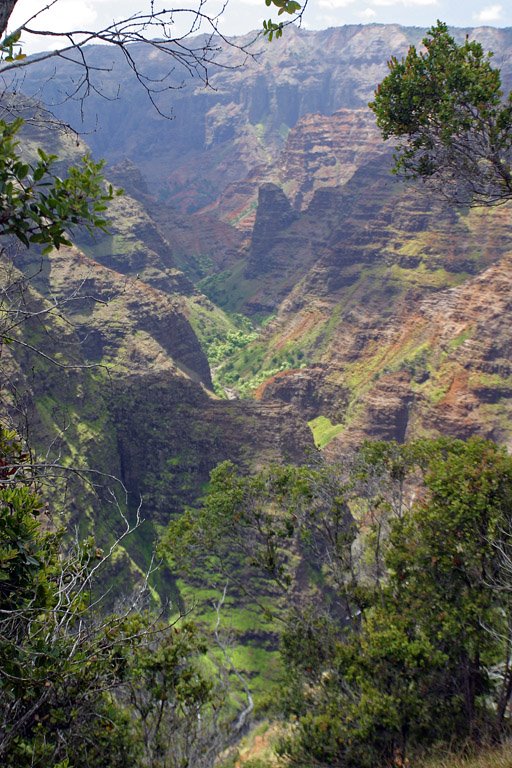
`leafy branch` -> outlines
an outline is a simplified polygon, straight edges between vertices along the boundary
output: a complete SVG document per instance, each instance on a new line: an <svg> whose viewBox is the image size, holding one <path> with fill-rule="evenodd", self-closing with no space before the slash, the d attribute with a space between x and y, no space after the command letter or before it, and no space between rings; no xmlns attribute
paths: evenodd
<svg viewBox="0 0 512 768"><path fill-rule="evenodd" d="M267 7L275 6L278 10L278 16L282 16L285 13L294 17L292 21L302 20L301 19L308 0L303 6L295 0L264 0ZM269 42L275 37L277 39L282 36L285 22L275 22L271 19L263 20L263 36L268 38Z"/></svg>
<svg viewBox="0 0 512 768"><path fill-rule="evenodd" d="M94 162L88 154L82 158L81 166L69 168L66 177L62 178L54 171L58 157L39 148L36 162L25 162L19 154L17 135L24 122L19 118L9 123L0 120L0 234L14 236L27 247L34 243L43 247L43 252L48 252L53 248L71 244L66 229L82 225L89 231L96 229L106 231L107 223L103 215L107 203L123 191L104 184L102 172L104 161Z"/></svg>

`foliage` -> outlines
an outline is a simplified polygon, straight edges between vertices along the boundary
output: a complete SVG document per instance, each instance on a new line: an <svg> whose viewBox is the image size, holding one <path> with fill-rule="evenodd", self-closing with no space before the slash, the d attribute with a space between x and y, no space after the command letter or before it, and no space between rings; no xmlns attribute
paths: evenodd
<svg viewBox="0 0 512 768"><path fill-rule="evenodd" d="M70 167L65 178L60 178L55 171L57 157L38 149L38 159L35 163L24 162L20 156L17 135L24 123L20 118L10 122L0 121L0 234L16 236L24 245L36 244L44 246L44 252L70 243L65 229L82 224L89 230L97 228L106 231L106 221L102 216L108 201L121 192L110 185L105 187L101 173L104 162L95 162L87 155L82 160L82 167Z"/></svg>
<svg viewBox="0 0 512 768"><path fill-rule="evenodd" d="M27 457L16 440L15 432L3 430L0 434L0 501L1 505L0 520L2 535L0 546L0 598L5 609L31 595L34 575L41 563L42 551L38 532L37 517L39 510L39 500L25 483L30 481L30 474L24 467Z"/></svg>
<svg viewBox="0 0 512 768"><path fill-rule="evenodd" d="M291 765L359 768L405 764L408 754L440 743L455 744L501 737L507 727L506 711L512 695L511 647L512 635L512 459L493 443L474 438L466 442L448 439L422 440L403 446L393 443L366 444L354 461L341 467L272 467L250 477L240 477L233 466L226 463L213 472L211 487L201 510L191 511L171 527L180 557L228 569L237 558L274 581L287 596L288 611L278 614L281 630L281 656L287 673L281 705L294 724L278 749ZM316 574L317 588L305 590L303 573Z"/></svg>
<svg viewBox="0 0 512 768"><path fill-rule="evenodd" d="M460 753L447 753L445 749L440 755L430 757L424 760L418 761L419 768L490 768L512 768L512 755L509 742L501 745L495 745L491 747L478 748Z"/></svg>
<svg viewBox="0 0 512 768"><path fill-rule="evenodd" d="M503 579L508 580L507 565L511 550L512 480L512 462L508 454L491 443L474 439L465 443L458 441L438 441L424 480L429 499L393 525L387 563L390 570L390 601L415 616L416 623L424 626L445 658L445 668L450 671L443 685L445 699L457 703L457 710L451 713L452 722L457 725L457 711L462 721L458 726L472 735L479 728L484 696L491 694L490 667L499 660L500 636L509 635L512 605L509 595L503 592ZM499 732L503 726L504 712L499 702L509 685L510 672L506 673L501 685L494 686L498 704L494 729ZM504 659L506 670L511 665L508 651Z"/></svg>
<svg viewBox="0 0 512 768"><path fill-rule="evenodd" d="M97 589L102 568L109 560L91 539L64 547L62 534L53 530L46 511L33 491L34 479L26 458L13 432L0 430L0 759L5 768L104 766L177 766L211 766L226 737L225 725L230 723L225 705L227 690L215 670L208 672L204 660L208 645L193 623L183 621L173 626L143 610L138 595L110 615L101 611L102 598Z"/></svg>
<svg viewBox="0 0 512 768"><path fill-rule="evenodd" d="M14 32L5 36L3 40L0 43L0 60L9 63L20 61L26 58L26 54L23 54L20 43L21 33L19 29ZM19 46L16 50L15 46Z"/></svg>
<svg viewBox="0 0 512 768"><path fill-rule="evenodd" d="M190 509L171 524L162 542L162 548L181 569L195 568L199 559L205 572L222 572L233 576L234 566L241 565L259 568L272 575L279 582L288 583L290 579L288 569L289 559L285 545L293 535L293 522L288 516L278 526L271 508L280 486L286 487L289 467L273 467L270 472L251 478L240 477L233 463L226 461L212 471L210 489L204 505L200 510Z"/></svg>
<svg viewBox="0 0 512 768"><path fill-rule="evenodd" d="M467 38L461 46L456 43L445 24L438 22L423 41L425 50L418 52L414 46L410 47L407 56L400 61L394 57L389 62L390 73L377 88L374 100L370 105L377 118L377 123L385 139L398 138L395 154L395 172L414 179L421 178L435 183L438 190L460 203L495 204L512 198L512 101L510 96L503 103L500 71L492 67L490 61L491 54L486 54L480 44Z"/></svg>
<svg viewBox="0 0 512 768"><path fill-rule="evenodd" d="M319 562L330 549L335 549L337 558L345 558L352 539L346 496L350 491L328 467L301 467L273 465L254 476L240 476L234 464L228 460L212 471L209 490L200 509L190 509L170 525L162 543L163 550L169 553L176 566L183 569L196 567L199 560L205 572L223 572L233 578L233 565L241 565L267 575L282 592L287 592L292 583L297 563L295 553L300 550L308 557L313 568L319 567ZM333 568L328 578L335 578L339 575L337 566L331 557ZM332 493L326 502L328 487ZM249 579L245 589L250 590Z"/></svg>
<svg viewBox="0 0 512 768"><path fill-rule="evenodd" d="M302 765L311 751L326 765L337 759L342 766L386 764L398 756L402 762L411 748L499 734L504 726L502 698L510 699L510 598L499 589L502 553L511 551L510 531L512 480L512 460L492 443L474 439L470 441L423 441L403 450L404 463L395 466L403 478L412 468L411 455L426 470L421 500L391 520L389 539L384 556L388 579L373 593L362 613L360 627L341 641L330 662L338 679L333 692L327 687L316 706L317 716L306 715L298 736L285 749ZM330 751L318 752L318 729L327 719L337 738ZM499 662L505 670L502 680L491 682L490 673ZM344 714L330 722L336 709Z"/></svg>
<svg viewBox="0 0 512 768"><path fill-rule="evenodd" d="M148 618L140 614L132 617L129 626L131 633L125 642L127 671L118 697L131 718L131 738L135 742L140 758L136 765L149 765L153 768L181 768L185 766L204 768L211 766L229 738L231 716L228 712L228 685L226 675L221 680L217 675L207 674L205 661L212 650L205 637L193 622L182 622L170 632L162 623L151 623L148 636Z"/></svg>
<svg viewBox="0 0 512 768"><path fill-rule="evenodd" d="M268 7L274 6L278 8L278 15L280 16L285 13L294 16L300 12L299 19L302 14L301 8L303 7L295 0L265 0L265 5ZM282 34L284 25L283 22L276 23L271 20L273 19L263 20L263 34L271 42L274 36L278 39Z"/></svg>
<svg viewBox="0 0 512 768"><path fill-rule="evenodd" d="M223 338L214 338L207 347L207 356L210 363L214 365L224 364L225 360L245 347L258 336L257 332L250 330L246 331L238 329L239 330L229 330Z"/></svg>
<svg viewBox="0 0 512 768"><path fill-rule="evenodd" d="M307 423L312 432L316 447L321 450L325 447L343 430L344 426L341 424L333 424L330 419L324 416L319 416Z"/></svg>

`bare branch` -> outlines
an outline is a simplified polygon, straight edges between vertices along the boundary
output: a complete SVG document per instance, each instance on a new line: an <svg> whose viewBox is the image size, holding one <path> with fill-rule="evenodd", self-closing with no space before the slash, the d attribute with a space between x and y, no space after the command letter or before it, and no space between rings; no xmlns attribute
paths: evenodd
<svg viewBox="0 0 512 768"><path fill-rule="evenodd" d="M36 27L32 24L42 12L54 4L54 0L19 27L18 31L43 39L55 39L55 49L17 60L0 62L0 73L7 83L13 83L19 73L29 66L40 64L53 58L60 59L75 65L79 74L77 82L73 83L65 98L82 101L93 92L110 99L92 80L91 73L110 71L114 65L99 66L93 62L88 46L99 43L112 46L122 53L124 59L159 114L169 118L172 111L156 101L159 94L182 88L188 78L195 78L210 88L209 68L237 68L243 66L248 56L252 56L251 45L254 40L242 45L225 36L220 29L219 21L226 7L226 3L215 13L208 13L208 0L199 0L197 6L191 8L181 7L158 11L154 10L137 12L124 19L113 22L101 30L78 29L61 32ZM169 59L169 69L161 76L155 77L150 74L148 50ZM223 63L217 55L227 48L237 50L241 57L235 65Z"/></svg>

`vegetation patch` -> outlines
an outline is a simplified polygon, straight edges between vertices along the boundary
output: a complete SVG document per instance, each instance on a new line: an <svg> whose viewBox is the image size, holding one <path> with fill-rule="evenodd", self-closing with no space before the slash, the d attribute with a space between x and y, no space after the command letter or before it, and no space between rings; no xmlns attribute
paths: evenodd
<svg viewBox="0 0 512 768"><path fill-rule="evenodd" d="M419 768L512 768L512 752L510 743L491 748L483 748L468 756L449 754L424 760L420 760L418 764Z"/></svg>
<svg viewBox="0 0 512 768"><path fill-rule="evenodd" d="M473 328L466 328L452 340L450 340L449 345L450 350L454 350L458 348L467 340L472 337L473 333Z"/></svg>
<svg viewBox="0 0 512 768"><path fill-rule="evenodd" d="M231 268L212 276L207 277L197 283L198 288L216 304L227 312L235 313L239 312L244 303L260 288L260 281L256 279L249 279L244 276L246 265L245 261L240 261Z"/></svg>
<svg viewBox="0 0 512 768"><path fill-rule="evenodd" d="M343 431L344 425L341 424L335 425L325 416L319 416L307 423L311 429L316 447L322 449L326 446L339 434Z"/></svg>

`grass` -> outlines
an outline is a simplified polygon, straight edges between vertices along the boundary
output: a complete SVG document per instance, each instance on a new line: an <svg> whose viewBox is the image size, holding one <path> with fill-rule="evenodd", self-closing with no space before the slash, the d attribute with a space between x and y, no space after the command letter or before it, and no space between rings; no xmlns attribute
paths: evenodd
<svg viewBox="0 0 512 768"><path fill-rule="evenodd" d="M263 712L275 700L282 681L282 670L279 652L260 648L247 644L239 644L232 648L229 653L232 664L243 676L247 681L252 694L257 712Z"/></svg>
<svg viewBox="0 0 512 768"><path fill-rule="evenodd" d="M228 314L217 307L201 304L192 299L187 303L188 317L206 355L210 364L215 391L222 396L224 392L224 387L236 388L238 395L244 396L257 386L262 381L269 376L268 372L262 370L267 349L265 344L258 343L259 332L253 325L250 319L240 314ZM276 372L289 365L277 367ZM239 383L244 384L242 388L237 387ZM260 377L255 381L255 375Z"/></svg>
<svg viewBox="0 0 512 768"><path fill-rule="evenodd" d="M264 720L256 725L239 743L236 752L228 763L221 762L218 768L263 768L271 768L282 764L275 754L274 745L281 734L281 727L277 724Z"/></svg>
<svg viewBox="0 0 512 768"><path fill-rule="evenodd" d="M452 273L440 268L428 268L424 263L413 270L393 265L380 264L364 268L358 267L354 279L343 292L343 300L332 309L329 317L320 316L314 325L308 325L303 334L287 341L278 334L260 341L249 336L246 344L228 350L222 361L214 360L214 375L217 390L222 392L224 387L233 389L239 397L249 397L259 385L281 371L300 368L329 349L337 329L352 304L359 305L363 296L367 301L380 303L384 314L391 292L396 298L412 283L438 288L458 284L463 278L460 273ZM425 369L429 350L426 342L414 337L404 341L400 349L376 346L374 353L346 371L345 383L355 392L369 387L373 377L384 371L391 372L402 367L417 368L421 362ZM226 292L233 306L224 308L232 309L254 290L253 281L243 278L244 263L240 262L229 271L211 278L202 288L216 300L222 302L220 293ZM311 424L317 445L324 447L341 429L329 423ZM470 332L466 332L454 343L460 345L469 337ZM379 289L370 289L377 284ZM238 292L235 300L233 291ZM221 347L216 352L225 350Z"/></svg>
<svg viewBox="0 0 512 768"><path fill-rule="evenodd" d="M248 299L261 288L258 279L245 277L246 261L240 260L229 269L203 279L197 283L197 288L219 307L229 313L237 313Z"/></svg>
<svg viewBox="0 0 512 768"><path fill-rule="evenodd" d="M489 374L484 372L479 371L470 374L469 379L469 385L472 387L484 387L489 389L496 390L498 394L507 394L512 387L512 376L505 375L501 375L497 373L493 374Z"/></svg>
<svg viewBox="0 0 512 768"><path fill-rule="evenodd" d="M453 755L448 755L435 758L426 759L417 764L417 768L512 768L512 745L509 743L501 746L487 749L483 749L473 756L469 757L464 757Z"/></svg>
<svg viewBox="0 0 512 768"><path fill-rule="evenodd" d="M257 712L265 711L269 705L273 701L282 682L282 668L275 634L276 630L271 621L258 614L255 606L245 605L237 599L227 596L220 615L220 634L228 641L227 660L245 679L251 691ZM215 605L221 596L221 591L214 588L192 586L179 578L177 584L186 609L190 618L204 628L208 634L212 632L218 621ZM266 647L261 647L260 642Z"/></svg>
<svg viewBox="0 0 512 768"><path fill-rule="evenodd" d="M454 350L461 346L465 341L472 337L473 333L473 328L466 328L456 337L449 342L449 346L450 350Z"/></svg>
<svg viewBox="0 0 512 768"><path fill-rule="evenodd" d="M110 258L116 256L132 254L141 243L132 237L119 234L108 234L95 241L91 244L81 244L81 249L93 258L100 261L106 258Z"/></svg>
<svg viewBox="0 0 512 768"><path fill-rule="evenodd" d="M206 304L198 300L196 296L186 298L187 316L191 325L203 348L206 350L217 340L225 338L228 333L235 331L238 327L237 323L222 310L212 304Z"/></svg>
<svg viewBox="0 0 512 768"><path fill-rule="evenodd" d="M271 768L282 764L277 758L273 748L280 735L282 735L282 726L264 719L244 737L238 745L237 756L233 762L220 764L221 768L230 768L234 765L238 768ZM452 754L446 754L442 756L427 758L421 760L411 759L410 768L512 768L512 745L509 743L498 747L482 749L476 754L470 757L464 757Z"/></svg>
<svg viewBox="0 0 512 768"><path fill-rule="evenodd" d="M343 430L344 426L342 425L333 425L331 421L325 416L318 416L318 417L308 422L308 425L311 429L316 447L321 450L326 446Z"/></svg>

